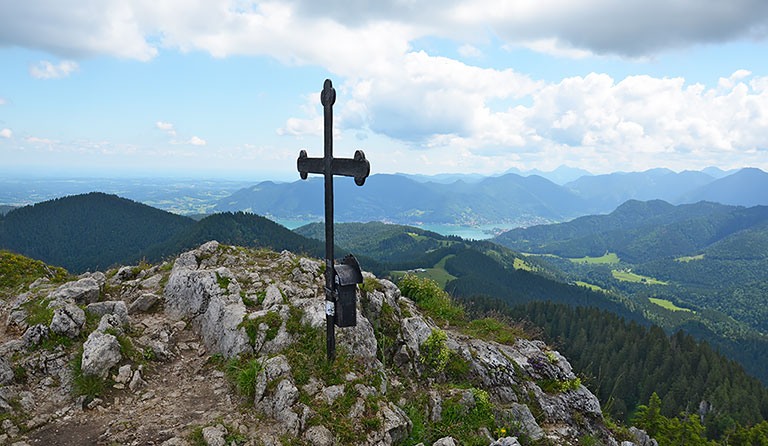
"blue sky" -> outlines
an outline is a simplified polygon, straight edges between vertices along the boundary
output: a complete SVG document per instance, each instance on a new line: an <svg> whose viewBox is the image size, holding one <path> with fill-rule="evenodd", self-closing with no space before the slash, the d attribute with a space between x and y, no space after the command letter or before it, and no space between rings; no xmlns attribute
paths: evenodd
<svg viewBox="0 0 768 446"><path fill-rule="evenodd" d="M149 1L143 0L59 2L32 0L0 3L0 175L30 174L76 176L188 176L286 180L296 178L295 159L301 147L317 157L322 153L320 91L324 78L332 78L337 89L335 155L351 156L355 149L364 149L374 172L497 174L510 168L551 170L564 163L597 173L667 167L678 171L715 165L726 169L747 166L768 167L768 4L757 0L712 1L658 0L611 2L606 0L570 1L552 0L505 2L480 0L343 2Z"/></svg>

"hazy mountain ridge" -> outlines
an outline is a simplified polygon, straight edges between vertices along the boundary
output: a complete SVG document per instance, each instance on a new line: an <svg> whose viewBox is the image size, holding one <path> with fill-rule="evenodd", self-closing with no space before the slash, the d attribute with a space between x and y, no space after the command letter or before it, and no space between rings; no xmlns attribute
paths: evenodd
<svg viewBox="0 0 768 446"><path fill-rule="evenodd" d="M475 183L456 182L448 184L420 183L402 176L380 174L369 177L364 187L359 188L348 178L334 180L335 221L386 221L398 223L435 223L478 224L490 222L516 222L527 225L532 222L553 221L574 217L587 205L581 198L549 181L538 176L524 177L513 174L487 178ZM220 200L216 207L217 212L243 210L281 218L318 218L324 215L322 179L313 178L307 181L279 184L263 182L235 193L230 197Z"/></svg>
<svg viewBox="0 0 768 446"><path fill-rule="evenodd" d="M462 225L499 224L526 226L563 221L582 216L609 212L628 200L662 200L675 204L709 201L730 205L768 204L768 194L759 194L763 190L768 190L768 173L753 169L743 169L718 179L703 172L695 171L674 172L667 169L653 169L643 172L615 173L603 175L585 175L561 186L539 175L531 174L524 176L513 173L483 178L450 174L434 176L390 175L379 174L370 177L363 188L358 188L348 179L335 179L335 221L381 221L402 224L458 224ZM214 210L221 211L244 210L283 219L317 219L323 217L323 191L320 177L308 180L285 183L264 182L238 191L218 202ZM710 169L713 174L728 172Z"/></svg>

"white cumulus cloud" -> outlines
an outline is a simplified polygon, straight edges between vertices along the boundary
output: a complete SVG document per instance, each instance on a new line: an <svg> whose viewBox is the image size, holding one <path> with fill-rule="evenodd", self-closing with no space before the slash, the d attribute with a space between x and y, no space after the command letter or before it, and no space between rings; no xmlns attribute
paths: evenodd
<svg viewBox="0 0 768 446"><path fill-rule="evenodd" d="M29 72L31 76L37 79L58 79L67 77L73 72L78 70L79 67L77 63L73 61L66 60L54 65L53 63L46 61L41 61L36 65L31 65L29 68Z"/></svg>
<svg viewBox="0 0 768 446"><path fill-rule="evenodd" d="M2 128L4 129L0 130L0 137L9 138L12 136L12 132L11 130L7 128Z"/></svg>
<svg viewBox="0 0 768 446"><path fill-rule="evenodd" d="M187 142L187 144L198 146L203 146L207 144L205 140L200 138L196 136L192 136Z"/></svg>
<svg viewBox="0 0 768 446"><path fill-rule="evenodd" d="M160 121L156 122L156 128L165 131L171 136L176 136L176 132L172 123L162 122L163 121Z"/></svg>

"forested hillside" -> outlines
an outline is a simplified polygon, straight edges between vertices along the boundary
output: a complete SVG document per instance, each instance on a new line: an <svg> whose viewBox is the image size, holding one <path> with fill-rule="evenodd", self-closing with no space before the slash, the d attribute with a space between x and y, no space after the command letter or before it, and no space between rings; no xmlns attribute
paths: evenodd
<svg viewBox="0 0 768 446"><path fill-rule="evenodd" d="M166 240L143 250L134 258L146 257L149 261L155 262L165 258L193 248L207 241L216 240L221 243L238 246L267 248L279 251L286 249L296 253L302 253L315 257L322 257L324 253L324 244L316 240L304 237L270 220L258 215L242 212L213 214L185 228Z"/></svg>
<svg viewBox="0 0 768 446"><path fill-rule="evenodd" d="M617 419L629 422L636 420L638 408L651 400L653 393L659 396L658 408L661 415L672 419L682 413L694 415L703 419L706 437L728 445L728 438L747 434L743 428L763 423L768 417L768 390L759 380L748 375L742 366L715 351L706 343L697 343L691 336L679 331L670 337L657 326L646 327L596 308L576 307L550 302L533 302L507 307L496 299L476 296L463 300L477 316L489 311L505 314L514 319L528 321L543 330L547 340L563 351L583 377L583 382L601 399L603 410Z"/></svg>
<svg viewBox="0 0 768 446"><path fill-rule="evenodd" d="M105 269L152 245L166 240L179 231L194 224L193 220L113 195L93 192L88 194L71 196L43 202L13 210L6 215L0 228L0 247L58 266L77 273L87 270Z"/></svg>

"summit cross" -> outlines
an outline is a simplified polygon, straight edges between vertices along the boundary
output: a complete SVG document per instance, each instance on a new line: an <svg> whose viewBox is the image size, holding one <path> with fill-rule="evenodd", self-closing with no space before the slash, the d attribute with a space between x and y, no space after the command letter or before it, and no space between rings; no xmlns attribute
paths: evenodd
<svg viewBox="0 0 768 446"><path fill-rule="evenodd" d="M321 94L321 103L324 109L324 158L308 158L306 150L301 150L297 162L297 167L302 179L307 179L309 173L324 174L325 198L325 284L326 306L326 331L327 357L329 361L333 361L335 357L335 311L338 294L338 277L334 264L333 203L333 175L354 177L355 183L359 186L363 185L370 172L370 165L362 150L356 150L353 158L333 158L333 107L336 97L336 92L330 79L326 79Z"/></svg>

